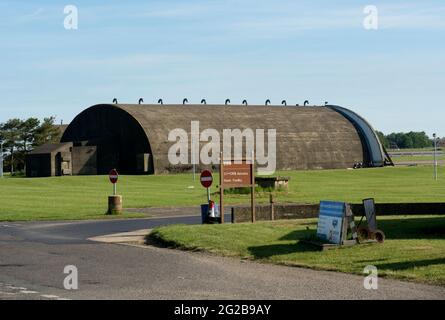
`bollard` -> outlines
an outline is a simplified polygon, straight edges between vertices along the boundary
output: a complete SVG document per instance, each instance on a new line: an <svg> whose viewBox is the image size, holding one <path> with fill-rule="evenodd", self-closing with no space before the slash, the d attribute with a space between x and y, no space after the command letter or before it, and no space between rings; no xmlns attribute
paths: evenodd
<svg viewBox="0 0 445 320"><path fill-rule="evenodd" d="M107 214L111 215L115 215L122 214L122 208L123 210L122 203L122 196L118 195L108 196L108 210Z"/></svg>

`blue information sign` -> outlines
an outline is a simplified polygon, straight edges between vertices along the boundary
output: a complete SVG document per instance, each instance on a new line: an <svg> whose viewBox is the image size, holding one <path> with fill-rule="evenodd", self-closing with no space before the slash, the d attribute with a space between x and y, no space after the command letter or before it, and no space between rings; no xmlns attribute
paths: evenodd
<svg viewBox="0 0 445 320"><path fill-rule="evenodd" d="M341 244L341 236L343 221L345 213L345 202L321 201L320 204L319 219L317 229L317 237L322 240L337 244Z"/></svg>

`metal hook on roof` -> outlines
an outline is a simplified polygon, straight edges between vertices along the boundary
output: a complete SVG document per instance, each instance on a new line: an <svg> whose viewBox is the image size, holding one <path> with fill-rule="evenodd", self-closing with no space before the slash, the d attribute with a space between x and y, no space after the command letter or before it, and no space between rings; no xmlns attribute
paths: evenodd
<svg viewBox="0 0 445 320"><path fill-rule="evenodd" d="M201 102L201 104L207 104L206 99L202 99Z"/></svg>
<svg viewBox="0 0 445 320"><path fill-rule="evenodd" d="M285 106L287 106L287 104L286 100L282 100L281 104Z"/></svg>
<svg viewBox="0 0 445 320"><path fill-rule="evenodd" d="M186 98L184 98L183 100L183 104L184 106L187 102L188 104L188 99Z"/></svg>
<svg viewBox="0 0 445 320"><path fill-rule="evenodd" d="M328 101L325 101L325 106L328 105Z"/></svg>
<svg viewBox="0 0 445 320"><path fill-rule="evenodd" d="M117 104L118 102L116 98L114 98L113 101L113 103Z"/></svg>
<svg viewBox="0 0 445 320"><path fill-rule="evenodd" d="M230 99L226 99L225 101L225 105L228 105L230 103Z"/></svg>
<svg viewBox="0 0 445 320"><path fill-rule="evenodd" d="M248 104L247 100L245 98L242 102L243 105L247 106Z"/></svg>
<svg viewBox="0 0 445 320"><path fill-rule="evenodd" d="M158 99L158 104L162 104L161 105L163 104L163 99Z"/></svg>
<svg viewBox="0 0 445 320"><path fill-rule="evenodd" d="M309 101L307 100L304 101L304 105L305 107L308 103L309 105Z"/></svg>
<svg viewBox="0 0 445 320"><path fill-rule="evenodd" d="M140 98L138 102L138 104L140 104L144 102L143 98Z"/></svg>
<svg viewBox="0 0 445 320"><path fill-rule="evenodd" d="M269 99L268 98L265 102L266 107L267 105L271 105L269 104L271 103Z"/></svg>

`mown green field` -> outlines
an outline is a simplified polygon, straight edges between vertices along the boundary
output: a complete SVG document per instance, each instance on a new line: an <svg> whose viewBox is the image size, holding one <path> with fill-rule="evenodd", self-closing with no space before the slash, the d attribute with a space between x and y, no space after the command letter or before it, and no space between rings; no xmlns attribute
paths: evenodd
<svg viewBox="0 0 445 320"><path fill-rule="evenodd" d="M430 155L405 155L401 156L393 156L392 159L394 163L405 162L416 162L429 161L433 164L434 157ZM445 155L438 155L436 159L438 160L436 161L441 161L445 160Z"/></svg>
<svg viewBox="0 0 445 320"><path fill-rule="evenodd" d="M386 241L382 244L365 244L325 251L320 251L315 247L300 241L315 235L318 219L284 220L267 222L215 225L177 225L161 227L154 229L148 238L163 245L188 250L197 250L225 256L237 257L271 263L305 267L322 270L330 270L363 275L363 269L370 264L377 267L379 276L415 281L445 286L445 216L386 216L378 218L378 227L386 233Z"/></svg>
<svg viewBox="0 0 445 320"><path fill-rule="evenodd" d="M317 203L321 200L336 200L359 203L363 198L374 197L379 202L445 202L445 167L439 167L439 181L433 181L433 167L393 167L352 170L279 171L277 175L287 176L291 178L289 192L279 192L275 195L277 202ZM0 180L0 220L44 220L67 219L92 219L103 218L107 208L107 196L111 193L112 189L107 176L76 176L70 177L32 178L6 177ZM197 206L207 200L205 190L200 186L199 177L193 182L191 173L179 175L133 176L121 176L118 185L118 193L122 195L124 207L129 208L179 206ZM229 204L248 203L250 195L227 195L226 200ZM256 195L258 202L267 202L269 198L268 193ZM142 214L125 214L124 217L142 217ZM212 187L215 192L217 183ZM217 174L214 181L218 181ZM217 196L213 197L218 201Z"/></svg>
<svg viewBox="0 0 445 320"><path fill-rule="evenodd" d="M397 149L389 149L388 147L387 151L390 153L397 152L412 152L429 151L434 151L434 147L427 147L423 148L415 148ZM442 147L437 147L436 151L442 151L445 149Z"/></svg>

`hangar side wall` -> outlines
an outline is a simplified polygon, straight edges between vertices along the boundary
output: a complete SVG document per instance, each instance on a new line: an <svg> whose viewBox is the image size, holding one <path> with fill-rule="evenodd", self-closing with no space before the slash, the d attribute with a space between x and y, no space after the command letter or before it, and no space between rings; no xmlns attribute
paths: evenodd
<svg viewBox="0 0 445 320"><path fill-rule="evenodd" d="M264 106L218 105L149 105L103 104L90 107L77 116L66 130L62 138L62 142L72 142L76 145L96 146L97 174L106 174L112 168L117 168L124 174L144 174L189 171L192 165L171 165L168 159L168 152L174 142L168 140L169 133L176 128L186 130L190 144L191 138L191 121L199 121L200 132L206 129L216 129L222 138L223 129L241 129L264 130L267 138L268 129L276 129L276 170L301 169L325 169L348 168L359 162L365 162L366 150L359 133L352 123L341 114L328 107ZM269 146L265 146L265 153L269 152ZM200 142L200 148L207 142ZM203 166L198 166L198 170Z"/></svg>
<svg viewBox="0 0 445 320"><path fill-rule="evenodd" d="M363 162L364 154L362 143L358 133L354 126L342 115L328 108L322 107L269 106L211 105L117 105L133 116L141 125L148 137L153 151L154 165L156 173L160 173L180 170L171 166L168 160L168 151L172 143L167 140L169 132L175 128L181 128L187 131L190 140L191 136L190 129L191 121L200 121L200 131L209 128L215 129L222 135L223 129L265 129L276 129L277 135L277 169L281 170L294 169L327 169L352 167L354 163Z"/></svg>

